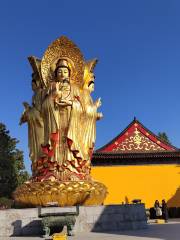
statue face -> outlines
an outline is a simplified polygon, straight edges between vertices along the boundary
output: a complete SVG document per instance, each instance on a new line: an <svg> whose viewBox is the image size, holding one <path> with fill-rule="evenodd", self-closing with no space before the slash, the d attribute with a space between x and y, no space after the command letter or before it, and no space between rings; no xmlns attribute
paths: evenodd
<svg viewBox="0 0 180 240"><path fill-rule="evenodd" d="M90 92L90 93L94 91L94 83L91 83L88 88Z"/></svg>
<svg viewBox="0 0 180 240"><path fill-rule="evenodd" d="M92 81L96 80L95 79L94 73L90 73L90 80Z"/></svg>
<svg viewBox="0 0 180 240"><path fill-rule="evenodd" d="M68 68L64 67L59 67L57 70L57 81L61 82L66 79L69 79L69 72Z"/></svg>
<svg viewBox="0 0 180 240"><path fill-rule="evenodd" d="M32 90L35 91L40 88L41 88L41 83L39 75L37 73L33 73L32 76L31 87L32 85Z"/></svg>

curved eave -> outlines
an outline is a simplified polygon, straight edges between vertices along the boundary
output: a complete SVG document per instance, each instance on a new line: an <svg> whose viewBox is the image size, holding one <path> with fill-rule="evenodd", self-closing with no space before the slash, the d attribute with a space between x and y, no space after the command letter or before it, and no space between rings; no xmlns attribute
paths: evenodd
<svg viewBox="0 0 180 240"><path fill-rule="evenodd" d="M180 151L164 151L162 152L143 152L137 153L139 152L129 153L121 153L115 152L117 153L111 152L96 152L93 154L92 161L92 166L99 166L128 165L134 165L163 164L180 164Z"/></svg>

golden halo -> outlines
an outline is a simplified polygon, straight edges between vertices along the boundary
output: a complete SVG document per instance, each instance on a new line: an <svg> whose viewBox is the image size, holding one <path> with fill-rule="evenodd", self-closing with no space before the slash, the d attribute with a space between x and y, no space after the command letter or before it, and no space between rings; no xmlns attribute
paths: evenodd
<svg viewBox="0 0 180 240"><path fill-rule="evenodd" d="M67 37L63 36L54 41L47 49L45 52L41 62L41 71L42 77L44 82L48 85L48 83L54 79L54 72L56 65L57 61L60 59L66 59L70 65L71 73L70 81L79 85L80 86L84 85L83 84L84 63L84 59L82 54L79 48L70 40Z"/></svg>

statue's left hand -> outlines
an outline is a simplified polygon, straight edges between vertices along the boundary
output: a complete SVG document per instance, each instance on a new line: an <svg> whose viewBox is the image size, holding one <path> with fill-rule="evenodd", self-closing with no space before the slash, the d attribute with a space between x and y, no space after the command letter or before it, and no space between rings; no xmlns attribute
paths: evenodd
<svg viewBox="0 0 180 240"><path fill-rule="evenodd" d="M98 112L97 115L97 120L101 120L99 119L103 118L103 113L102 112Z"/></svg>

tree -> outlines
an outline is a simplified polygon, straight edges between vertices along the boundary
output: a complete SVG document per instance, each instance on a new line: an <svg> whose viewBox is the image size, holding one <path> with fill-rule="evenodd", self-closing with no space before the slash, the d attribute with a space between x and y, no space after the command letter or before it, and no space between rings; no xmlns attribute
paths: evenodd
<svg viewBox="0 0 180 240"><path fill-rule="evenodd" d="M159 138L163 141L169 144L171 144L171 143L166 133L164 132L159 132L158 135Z"/></svg>
<svg viewBox="0 0 180 240"><path fill-rule="evenodd" d="M6 128L6 126L2 123L0 123L0 197L11 197L12 192L16 189L16 187L20 185L29 178L27 171L25 171L25 169L23 157L23 152L17 149L15 145L19 142L16 138L12 138L9 134L9 132Z"/></svg>

